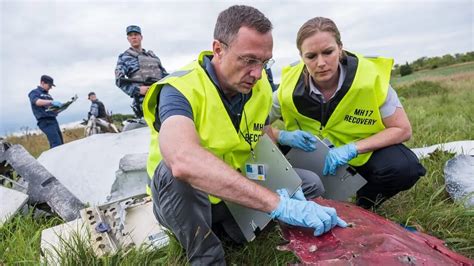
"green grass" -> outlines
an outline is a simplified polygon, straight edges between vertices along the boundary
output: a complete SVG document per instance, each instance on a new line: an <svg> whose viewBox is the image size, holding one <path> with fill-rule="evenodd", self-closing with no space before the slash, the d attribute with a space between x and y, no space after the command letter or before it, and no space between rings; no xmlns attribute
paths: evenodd
<svg viewBox="0 0 474 266"><path fill-rule="evenodd" d="M281 236L281 233L278 226L274 226L261 233L256 240L244 246L237 246L225 245L226 259L228 264L243 265L285 265L289 263L295 263L299 261L291 252L284 252L277 250L277 246L283 244L284 240Z"/></svg>
<svg viewBox="0 0 474 266"><path fill-rule="evenodd" d="M145 246L127 251L120 251L113 255L99 258L94 253L92 247L87 240L91 236L82 236L75 234L66 240L62 239L63 249L59 250L48 250L47 257L53 256L59 258L56 262L62 265L182 265L187 264L185 254L175 237L170 235L170 244L166 247L152 252ZM17 215L10 221L0 228L0 265L7 264L38 264L40 257L40 251L41 231L45 229L62 223L61 219L56 217L51 219L34 219L31 213L26 216ZM296 262L297 258L291 253L278 251L276 247L283 242L278 227L274 226L267 229L258 236L257 240L243 246L233 244L225 241L226 260L231 264L244 265L252 265L285 264L289 262ZM261 247L264 242L264 248Z"/></svg>
<svg viewBox="0 0 474 266"><path fill-rule="evenodd" d="M447 96L447 88L443 86L438 82L429 81L425 80L415 81L407 85L402 85L397 88L397 93L399 97L403 99L405 98L409 98L427 96L432 96L436 95Z"/></svg>
<svg viewBox="0 0 474 266"><path fill-rule="evenodd" d="M39 246L41 238L41 232L45 229L62 223L61 219L57 218L34 218L32 214L33 212L28 213L30 214L24 216L18 215L14 216L11 220L0 227L0 265L13 263L20 264L34 264L39 262Z"/></svg>
<svg viewBox="0 0 474 266"><path fill-rule="evenodd" d="M474 72L474 62L466 62L468 63L458 64L446 67L438 68L431 70L424 70L416 72L406 76L400 77L393 77L391 81L392 85L396 85L400 84L407 83L426 78L440 77L447 76L455 74L460 74L468 72Z"/></svg>
<svg viewBox="0 0 474 266"><path fill-rule="evenodd" d="M12 144L19 144L23 146L32 156L36 158L40 156L42 152L49 149L49 145L48 141L46 137L43 133L31 133L28 129L24 131L24 136L7 136L6 141ZM75 128L73 129L69 129L62 132L64 143L67 143L84 137L84 128Z"/></svg>
<svg viewBox="0 0 474 266"><path fill-rule="evenodd" d="M410 119L413 131L412 139L407 144L411 147L418 147L459 140L474 140L473 116L474 112L474 78L474 71L470 80L466 80L435 83L431 88L437 88L438 93L426 93L425 89L419 86L405 88L399 89L400 92L408 90L400 94L409 96L401 97L402 103ZM425 84L429 85L433 82L421 82L417 81L411 85ZM410 92L412 90L418 89L418 92L414 91ZM410 96L412 95L422 95L420 96Z"/></svg>
<svg viewBox="0 0 474 266"><path fill-rule="evenodd" d="M406 144L411 147L420 147L460 140L474 140L473 116L474 112L474 64L470 63L437 69L417 75L418 79L407 79L395 87L412 124L413 136ZM380 214L392 220L414 226L425 232L444 240L449 247L470 258L474 258L474 208L465 209L461 203L454 203L445 190L443 169L446 162L454 155L442 152L438 152L421 161L428 171L411 190L401 193L385 203L379 210Z"/></svg>
<svg viewBox="0 0 474 266"><path fill-rule="evenodd" d="M474 139L473 117L474 111L474 64L470 63L418 73L397 80L393 83L400 96L413 128L413 138L406 144L411 147L418 147L459 140ZM448 247L474 260L474 208L466 209L459 203L453 202L445 190L443 170L445 164L453 155L439 152L421 161L428 171L412 189L401 193L384 203L376 212L396 222L414 226L419 230L445 240ZM34 220L31 216L17 216L0 228L0 264L38 264L40 256L40 235L42 230L62 222L58 218ZM143 249L126 252L103 258L97 258L85 241L78 239L72 241L67 249L61 252L61 264L72 265L149 265L162 264L181 265L186 264L185 254L173 237L170 245L160 250L150 252ZM282 242L278 228L274 226L258 236L256 240L244 246L236 246L225 242L226 259L229 264L243 265L281 265L297 262L296 257L289 252L277 251L276 246Z"/></svg>
<svg viewBox="0 0 474 266"><path fill-rule="evenodd" d="M443 170L446 161L453 157L453 155L445 152L437 152L422 161L423 165L429 170L426 176L422 177L413 188L408 191L400 193L382 205L377 211L379 214L399 223L415 227L420 231L424 232L444 240L448 247L471 258L474 258L474 208L466 209L461 202L457 203L452 201L445 189Z"/></svg>
<svg viewBox="0 0 474 266"><path fill-rule="evenodd" d="M62 239L61 241L64 247L62 250L55 250L51 252L58 257L56 263L62 265L165 265L182 265L186 264L185 255L176 239L172 238L168 247L157 250L152 250L148 247L144 246L126 251L124 250L120 250L115 254L109 256L97 257L94 253L93 249L87 240L89 238L75 234L67 241ZM50 264L54 264L51 260Z"/></svg>

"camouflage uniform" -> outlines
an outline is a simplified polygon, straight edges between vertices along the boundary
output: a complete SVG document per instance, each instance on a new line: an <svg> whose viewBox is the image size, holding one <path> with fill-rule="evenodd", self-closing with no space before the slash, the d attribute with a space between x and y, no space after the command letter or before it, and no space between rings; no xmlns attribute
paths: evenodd
<svg viewBox="0 0 474 266"><path fill-rule="evenodd" d="M135 106L138 99L138 104L142 104L144 96L140 95L140 91L139 87L144 83L135 83L125 82L120 79L124 78L142 80L144 81L148 78L153 78L158 80L168 75L159 58L151 51L146 51L144 48L140 53L130 48L123 53L119 55L117 65L115 71L115 80L116 84L121 90L134 99L133 104Z"/></svg>

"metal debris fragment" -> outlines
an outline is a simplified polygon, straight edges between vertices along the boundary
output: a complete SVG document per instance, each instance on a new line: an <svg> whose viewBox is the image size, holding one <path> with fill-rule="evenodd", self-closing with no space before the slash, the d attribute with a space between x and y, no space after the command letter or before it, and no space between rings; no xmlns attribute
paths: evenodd
<svg viewBox="0 0 474 266"><path fill-rule="evenodd" d="M317 203L335 208L339 216L347 222L357 224L357 227L347 228L336 227L322 236L315 237L312 230L298 227L282 226L282 231L285 238L291 242L286 247L293 251L303 265L435 265L473 265L474 261L450 250L444 246L444 241L420 232L411 232L381 216L348 203L343 203L331 200L317 199ZM317 250L313 251L313 246L317 246Z"/></svg>
<svg viewBox="0 0 474 266"><path fill-rule="evenodd" d="M444 174L446 186L446 190L454 200L459 201L464 200L465 207L474 207L474 156L464 155L459 155L447 161L444 170Z"/></svg>
<svg viewBox="0 0 474 266"><path fill-rule="evenodd" d="M28 203L31 205L46 203L50 206L52 210L58 214L62 218L67 221L71 221L79 217L79 210L84 208L84 204L80 201L65 187L30 154L20 145L12 145L8 147L1 145L3 149L0 149L0 163L5 162L11 166L17 174L23 178L28 184L27 193L29 197Z"/></svg>
<svg viewBox="0 0 474 266"><path fill-rule="evenodd" d="M90 243L94 251L97 256L111 255L120 250L126 252L132 248L145 246L147 248L157 249L168 245L169 241L169 236L154 217L151 198L141 195L110 203L98 206L94 206L81 210L81 218L69 223L43 230L42 234L41 249L43 254L47 254L47 256L42 258L45 262L54 262L59 263L59 256L53 250L62 250L65 246L71 248L68 240L76 234Z"/></svg>
<svg viewBox="0 0 474 266"><path fill-rule="evenodd" d="M315 245L311 245L308 249L308 251L312 253L313 252L317 251L317 246Z"/></svg>

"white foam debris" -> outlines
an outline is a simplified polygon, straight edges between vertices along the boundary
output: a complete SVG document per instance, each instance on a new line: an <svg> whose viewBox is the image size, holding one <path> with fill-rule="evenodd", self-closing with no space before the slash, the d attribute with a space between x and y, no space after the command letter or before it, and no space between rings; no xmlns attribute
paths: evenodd
<svg viewBox="0 0 474 266"><path fill-rule="evenodd" d="M458 155L462 154L473 155L474 155L474 140L464 140L462 141L457 141L445 143L438 144L427 147L415 148L411 149L417 156L417 157L421 159L427 157L433 152L437 149L442 150L448 152L452 152Z"/></svg>
<svg viewBox="0 0 474 266"><path fill-rule="evenodd" d="M148 153L150 136L150 129L146 127L117 134L109 133L92 135L92 136L61 145L42 153L38 160L41 164L81 201L85 203L98 204L106 202L112 186L116 178L116 172L119 168L120 159L127 154L131 154Z"/></svg>

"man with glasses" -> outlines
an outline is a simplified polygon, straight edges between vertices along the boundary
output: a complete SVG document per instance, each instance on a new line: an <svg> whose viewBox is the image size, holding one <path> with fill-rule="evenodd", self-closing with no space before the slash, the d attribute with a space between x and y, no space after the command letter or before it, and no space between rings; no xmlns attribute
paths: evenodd
<svg viewBox="0 0 474 266"><path fill-rule="evenodd" d="M322 193L319 178L313 173L306 171L302 189L291 199L286 190L279 190L277 194L249 180L240 173L246 161L266 127L271 106L272 91L264 70L272 64L272 24L259 10L248 6L232 6L220 13L215 28L211 51L202 52L198 59L151 86L143 104L145 118L152 131L152 137L147 168L151 179L149 189L153 198L155 215L159 222L173 232L186 251L190 264L225 264L224 253L220 239L227 238L241 244L245 243L245 239L222 199L267 213L272 217L293 225L313 228L315 236L328 231L336 225L345 226L345 222L338 218L335 210L306 200Z"/></svg>

